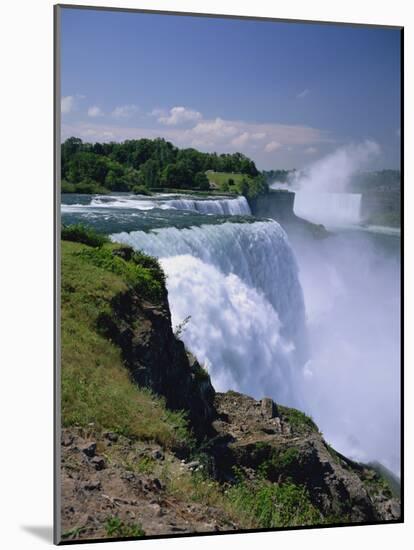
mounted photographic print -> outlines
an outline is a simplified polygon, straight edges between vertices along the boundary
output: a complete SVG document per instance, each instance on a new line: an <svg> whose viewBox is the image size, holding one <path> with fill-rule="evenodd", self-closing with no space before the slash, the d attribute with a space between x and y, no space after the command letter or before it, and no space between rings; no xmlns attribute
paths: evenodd
<svg viewBox="0 0 414 550"><path fill-rule="evenodd" d="M56 198L56 354L55 543L70 543L395 522L402 522L401 361L402 76L403 28L59 5L55 9Z"/></svg>

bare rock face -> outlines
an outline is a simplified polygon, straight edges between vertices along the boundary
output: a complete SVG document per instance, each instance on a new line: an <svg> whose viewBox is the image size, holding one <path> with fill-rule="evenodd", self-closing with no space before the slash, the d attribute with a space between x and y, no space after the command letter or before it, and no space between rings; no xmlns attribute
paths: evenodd
<svg viewBox="0 0 414 550"><path fill-rule="evenodd" d="M196 435L203 438L208 431L215 414L213 403L215 393L208 376L193 356L187 352L182 341L178 340L172 330L170 312L166 293L160 304L154 305L143 300L132 290L116 297L112 304L112 314L103 316L99 319L100 329L113 341L119 345L122 351L124 360L134 379L140 386L144 386L165 397L167 406L172 409L188 411L191 424Z"/></svg>
<svg viewBox="0 0 414 550"><path fill-rule="evenodd" d="M278 413L276 405L271 398L262 398L261 403L261 412L264 417L270 419L274 418L278 416Z"/></svg>
<svg viewBox="0 0 414 550"><path fill-rule="evenodd" d="M231 480L234 466L242 467L253 478L257 471L265 466L266 475L269 480L278 483L289 480L306 488L313 504L320 510L324 517L340 518L349 522L368 522L388 520L398 520L400 516L400 507L398 498L394 497L384 480L370 467L353 462L330 448L311 419L299 411L277 405L267 398L257 401L250 397L229 390L226 394L216 393L215 402L218 418L212 423L217 433L215 445L212 450L218 474L223 480Z"/></svg>

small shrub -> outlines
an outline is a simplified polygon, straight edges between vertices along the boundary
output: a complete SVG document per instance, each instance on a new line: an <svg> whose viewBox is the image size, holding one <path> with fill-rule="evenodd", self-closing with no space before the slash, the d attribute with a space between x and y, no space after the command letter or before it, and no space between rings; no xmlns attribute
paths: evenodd
<svg viewBox="0 0 414 550"><path fill-rule="evenodd" d="M179 339L181 335L184 331L187 325L191 318L191 315L188 315L181 323L177 324L174 330L174 334L177 339Z"/></svg>
<svg viewBox="0 0 414 550"><path fill-rule="evenodd" d="M76 193L87 194L107 194L111 191L101 186L95 181L90 179L86 179L79 183L76 183L75 186Z"/></svg>
<svg viewBox="0 0 414 550"><path fill-rule="evenodd" d="M296 447L291 447L281 451L273 451L270 457L262 462L259 467L258 472L263 478L275 481L282 479L287 479L294 474L298 466L300 452Z"/></svg>
<svg viewBox="0 0 414 550"><path fill-rule="evenodd" d="M123 522L120 518L114 516L107 519L105 523L105 528L106 532L109 537L141 537L146 535L140 524L128 523Z"/></svg>
<svg viewBox="0 0 414 550"><path fill-rule="evenodd" d="M97 233L94 229L86 227L82 224L73 224L66 226L62 226L61 232L61 236L62 240L65 240L85 244L94 247L100 247L105 243L109 242L108 238L104 235Z"/></svg>
<svg viewBox="0 0 414 550"><path fill-rule="evenodd" d="M93 249L85 249L79 252L79 256L98 267L116 274L120 276L130 285L136 290L141 297L158 303L164 296L164 273L156 260L141 253L135 253L132 257L132 261L127 261L115 253L112 247L103 247Z"/></svg>
<svg viewBox="0 0 414 550"><path fill-rule="evenodd" d="M76 191L75 185L70 183L65 180L62 180L61 183L61 192L64 193L75 193Z"/></svg>
<svg viewBox="0 0 414 550"><path fill-rule="evenodd" d="M238 482L228 490L227 497L235 508L241 513L247 514L253 524L261 528L289 527L320 524L323 520L319 512L310 501L309 495L306 489L290 482L278 484L269 482L263 479L249 481L238 471Z"/></svg>

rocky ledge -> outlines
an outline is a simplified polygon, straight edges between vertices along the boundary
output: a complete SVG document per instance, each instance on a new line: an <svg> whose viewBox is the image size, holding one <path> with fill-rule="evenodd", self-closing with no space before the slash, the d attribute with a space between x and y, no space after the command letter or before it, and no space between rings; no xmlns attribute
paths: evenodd
<svg viewBox="0 0 414 550"><path fill-rule="evenodd" d="M217 434L216 442L211 451L219 468L219 475L224 479L232 480L235 467L241 467L252 479L259 474L275 484L289 479L306 488L313 504L325 518L330 518L334 521L363 522L398 520L400 516L400 503L382 476L371 467L350 460L334 450L326 443L317 427L309 417L297 410L277 405L268 397L258 401L237 392L216 393L215 404L218 417L213 424Z"/></svg>

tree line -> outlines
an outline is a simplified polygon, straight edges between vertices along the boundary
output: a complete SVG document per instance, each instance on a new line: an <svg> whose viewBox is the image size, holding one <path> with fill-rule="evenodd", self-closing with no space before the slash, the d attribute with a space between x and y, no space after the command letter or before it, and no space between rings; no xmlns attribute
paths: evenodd
<svg viewBox="0 0 414 550"><path fill-rule="evenodd" d="M114 142L104 143L87 143L76 137L70 137L61 146L61 166L62 192L94 193L131 191L136 192L147 192L155 188L188 189L208 190L210 186L206 171L224 172L242 174L246 177L245 181L255 181L256 188L260 186L258 182L262 178L253 161L241 153L226 154L204 153L193 148L179 149L163 138L151 139L127 140L121 143Z"/></svg>

